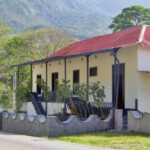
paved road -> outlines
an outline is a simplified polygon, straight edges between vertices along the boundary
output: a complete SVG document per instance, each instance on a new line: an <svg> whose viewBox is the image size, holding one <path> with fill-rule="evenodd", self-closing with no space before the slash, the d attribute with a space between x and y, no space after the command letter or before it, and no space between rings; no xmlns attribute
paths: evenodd
<svg viewBox="0 0 150 150"><path fill-rule="evenodd" d="M106 150L105 148L100 148L96 147L88 146L77 144L72 143L64 142L53 140L49 140L41 138L28 136L21 135L11 134L0 132L0 150ZM109 149L107 150L112 150L113 149Z"/></svg>

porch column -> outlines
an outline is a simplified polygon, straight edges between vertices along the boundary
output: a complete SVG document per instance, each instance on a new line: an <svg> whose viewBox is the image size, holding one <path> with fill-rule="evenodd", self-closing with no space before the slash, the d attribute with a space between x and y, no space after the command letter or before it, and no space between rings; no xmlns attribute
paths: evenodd
<svg viewBox="0 0 150 150"><path fill-rule="evenodd" d="M32 81L33 83L33 77L32 72L33 74L32 68L33 68L31 63L30 68L30 78L31 82L30 80L31 84L30 82L31 88L31 93L32 91L33 85Z"/></svg>
<svg viewBox="0 0 150 150"><path fill-rule="evenodd" d="M117 56L117 52L119 51L119 48L118 48L114 49L114 51L112 53L112 54L114 57L114 89L113 93L114 91L113 96L114 94L113 108L117 108L118 104L118 97L119 83L119 76L120 68L119 64L120 64L119 60Z"/></svg>
<svg viewBox="0 0 150 150"><path fill-rule="evenodd" d="M86 75L87 81L87 100L89 100L88 88L89 82L89 55L86 56L86 63L87 61L86 65L87 71L87 77Z"/></svg>
<svg viewBox="0 0 150 150"><path fill-rule="evenodd" d="M117 108L118 102L117 103L118 99L118 91L119 79L117 76L117 66L116 68L117 64L117 61L119 65L119 61L117 57L117 53L119 49L120 48L117 48L113 50L112 54L114 58L114 68L113 72L114 76L114 80L113 83L114 81L113 86L114 86L113 89L114 89L113 92L113 99L112 103L113 107L113 114L112 127L114 130L115 126L115 108ZM119 74L119 69L118 71L118 76ZM118 78L118 80L116 79Z"/></svg>
<svg viewBox="0 0 150 150"><path fill-rule="evenodd" d="M66 61L66 57L64 60L64 76L65 82L67 79L67 74Z"/></svg>
<svg viewBox="0 0 150 150"><path fill-rule="evenodd" d="M66 57L64 60L64 79L66 82L67 78L67 74L66 61ZM67 105L66 107L67 103L67 100L65 99L63 112L65 115L67 111Z"/></svg>
<svg viewBox="0 0 150 150"><path fill-rule="evenodd" d="M48 62L46 62L46 85L48 88Z"/></svg>
<svg viewBox="0 0 150 150"><path fill-rule="evenodd" d="M18 79L17 81L17 85L19 88L19 79L20 81L19 77L20 67L18 66L17 79Z"/></svg>
<svg viewBox="0 0 150 150"><path fill-rule="evenodd" d="M16 91L15 93L16 89L16 72L14 72L13 75L13 111L15 111L15 107L16 95Z"/></svg>

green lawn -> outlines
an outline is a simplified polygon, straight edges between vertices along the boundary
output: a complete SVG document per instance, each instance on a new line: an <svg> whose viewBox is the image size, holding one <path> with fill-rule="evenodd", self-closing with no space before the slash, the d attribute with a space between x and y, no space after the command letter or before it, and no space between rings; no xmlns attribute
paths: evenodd
<svg viewBox="0 0 150 150"><path fill-rule="evenodd" d="M128 133L116 132L102 131L104 132L89 133L76 135L70 136L65 136L56 138L57 140L61 140L69 142L85 144L95 146L111 148L126 149L142 150L146 150L150 149L150 135L148 134L136 133L132 132Z"/></svg>

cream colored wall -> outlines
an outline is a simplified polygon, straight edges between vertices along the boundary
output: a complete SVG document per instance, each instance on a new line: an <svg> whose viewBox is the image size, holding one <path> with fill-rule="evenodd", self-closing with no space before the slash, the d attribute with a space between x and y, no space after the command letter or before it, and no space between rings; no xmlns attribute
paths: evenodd
<svg viewBox="0 0 150 150"><path fill-rule="evenodd" d="M58 78L59 82L63 82L62 81L64 78L64 60L62 59L63 60L51 61L53 62L48 62L48 85L50 88L51 90L52 82L52 73L58 72Z"/></svg>
<svg viewBox="0 0 150 150"><path fill-rule="evenodd" d="M62 79L64 79L64 60L59 60L61 61L56 61L48 62L47 66L48 76L48 85L50 88L51 90L52 82L52 73L58 72L58 78L61 83ZM43 64L39 64L33 65L33 92L36 92L36 88L37 84L36 86L35 82L37 79L37 75L41 75L40 74L42 75L42 80L43 78L45 82L46 80L46 63L41 63Z"/></svg>
<svg viewBox="0 0 150 150"><path fill-rule="evenodd" d="M131 47L121 48L118 53L118 57L120 61L120 63L125 63L125 107L128 108L134 108L135 106L135 100L137 97L137 46L133 46ZM89 67L98 67L98 75L95 77L89 77L89 82L93 82L100 81L102 85L106 86L105 87L106 98L105 99L106 102L112 102L112 65L114 64L114 60L113 56L108 53L100 53L102 54L91 55L89 58ZM66 63L67 72L66 77L67 75L67 80L71 80L70 81L71 86L73 82L73 70L80 70L80 83L86 83L87 81L87 70L86 57L84 56L79 56L81 57L67 58ZM51 86L51 74L54 72L58 72L59 76L59 80L60 82L63 78L64 80L64 61L63 59L61 60L54 61L48 63L48 86L52 87ZM42 78L45 79L46 75L45 74L45 64L42 64L42 68L41 69L41 64L37 65L34 65L33 76L33 86L34 92L36 89L36 85L35 83L36 79L36 75L41 73L42 74Z"/></svg>
<svg viewBox="0 0 150 150"><path fill-rule="evenodd" d="M93 67L97 67L97 76L90 77L89 75L89 83L93 83L99 81L100 81L101 85L103 85L105 87L105 91L106 97L104 100L106 102L112 102L112 65L114 61L113 57L109 54L111 53L100 53L102 54L91 55L89 58L89 68Z"/></svg>
<svg viewBox="0 0 150 150"><path fill-rule="evenodd" d="M125 63L125 107L128 108L135 108L135 100L137 97L137 46L133 46L131 47L121 48L118 52L118 56L120 63ZM98 75L94 77L89 77L89 81L92 83L93 82L100 81L103 86L104 84L106 96L105 101L106 102L112 102L112 66L114 63L114 59L112 55L109 54L111 53L100 53L102 54L91 55L89 61L89 67L98 67ZM97 56L97 58L94 57Z"/></svg>
<svg viewBox="0 0 150 150"><path fill-rule="evenodd" d="M45 82L46 78L46 64L44 63L40 63L42 64L37 64L33 65L33 87L32 91L35 92L36 92L36 90L37 84L35 83L37 80L37 75L41 75L42 79L44 79Z"/></svg>
<svg viewBox="0 0 150 150"><path fill-rule="evenodd" d="M138 94L138 107L139 111L143 112L147 112L150 113L150 74L145 73L141 72L138 72L138 92L137 90Z"/></svg>
<svg viewBox="0 0 150 150"><path fill-rule="evenodd" d="M142 47L141 44L138 48L138 70L141 71L150 71L150 49L148 48Z"/></svg>
<svg viewBox="0 0 150 150"><path fill-rule="evenodd" d="M77 57L71 58L66 60L66 65L67 71L66 69L67 75L67 80L70 80L70 85L73 85L73 70L80 70L80 83L86 83L87 79L87 72L86 61L86 57L84 56L82 57Z"/></svg>
<svg viewBox="0 0 150 150"><path fill-rule="evenodd" d="M125 63L125 107L128 108L135 108L135 100L137 97L137 49L138 45L133 46L124 48L123 49L122 47L118 53L118 57L120 61L120 63Z"/></svg>

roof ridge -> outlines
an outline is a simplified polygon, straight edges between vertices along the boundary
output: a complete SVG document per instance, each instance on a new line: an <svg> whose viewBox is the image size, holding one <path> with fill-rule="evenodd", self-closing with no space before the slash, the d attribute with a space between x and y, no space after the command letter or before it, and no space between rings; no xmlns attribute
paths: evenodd
<svg viewBox="0 0 150 150"><path fill-rule="evenodd" d="M143 25L139 36L138 41L140 44L143 40L143 39L146 29L147 25Z"/></svg>

